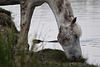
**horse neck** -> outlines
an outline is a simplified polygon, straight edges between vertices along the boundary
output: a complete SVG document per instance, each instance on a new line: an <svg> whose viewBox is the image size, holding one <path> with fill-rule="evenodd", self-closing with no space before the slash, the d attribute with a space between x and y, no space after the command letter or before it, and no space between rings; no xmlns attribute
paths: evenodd
<svg viewBox="0 0 100 67"><path fill-rule="evenodd" d="M67 0L28 0L33 2L34 2L35 5L37 1L39 3L44 1L48 3L54 14L57 21L58 27L59 29L61 25L62 26L67 26L71 23L68 22L72 21L73 16L74 17L71 5L69 1ZM20 2L21 1L27 1L27 0L0 0L0 5L6 5L19 4ZM35 3L35 1L36 1L36 2Z"/></svg>
<svg viewBox="0 0 100 67"><path fill-rule="evenodd" d="M69 1L67 0L48 0L48 3L54 14L58 25L58 28L60 28L60 26L68 26L74 17L72 9Z"/></svg>

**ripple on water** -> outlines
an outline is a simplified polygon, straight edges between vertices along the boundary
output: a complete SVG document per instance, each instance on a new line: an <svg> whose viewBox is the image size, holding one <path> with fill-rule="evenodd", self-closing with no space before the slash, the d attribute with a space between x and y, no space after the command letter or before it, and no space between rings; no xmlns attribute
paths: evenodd
<svg viewBox="0 0 100 67"><path fill-rule="evenodd" d="M83 46L88 46L100 48L100 38L93 38L89 39L81 40L82 47Z"/></svg>

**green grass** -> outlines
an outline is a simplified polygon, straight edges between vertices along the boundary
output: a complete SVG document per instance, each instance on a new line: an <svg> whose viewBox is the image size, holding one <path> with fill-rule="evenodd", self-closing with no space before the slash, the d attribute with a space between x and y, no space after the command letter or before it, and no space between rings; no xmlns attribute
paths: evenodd
<svg viewBox="0 0 100 67"><path fill-rule="evenodd" d="M0 67L99 67L95 65L91 65L86 63L86 59L83 58L79 61L81 62L72 62L68 61L68 58L67 60L66 56L63 51L59 50L46 49L36 52L30 51L29 50L27 54L25 51L19 51L21 50L16 51L15 52L14 47L17 42L18 33L17 33L14 25L12 19L10 20L11 24L9 25L6 23L8 23L8 19L7 21L5 21L6 19L1 19L2 18L3 18L2 16L9 17L10 19L10 16L3 13L5 15L0 15L1 17L0 19L1 20L2 20L2 23L5 22L8 26L5 25L5 24L0 24ZM18 54L17 55L14 53L18 52ZM1 12L0 14L2 14ZM12 27L9 27L10 26Z"/></svg>
<svg viewBox="0 0 100 67"><path fill-rule="evenodd" d="M13 62L13 56L14 52L13 49L14 39L15 41L14 36L15 36L13 32L14 31L9 30L9 33L8 32L8 31L7 31L0 33L0 66L3 67L7 67L5 66L12 67L14 65L12 64Z"/></svg>
<svg viewBox="0 0 100 67"><path fill-rule="evenodd" d="M5 13L6 15L11 16L11 12L7 10L0 8L0 13Z"/></svg>
<svg viewBox="0 0 100 67"><path fill-rule="evenodd" d="M52 62L53 60L53 62L66 63L70 62L67 58L64 52L60 50L56 50L55 48L55 50L51 49L44 49L40 51L39 51L33 54L37 56L36 57L39 61L43 62L41 61L46 62ZM83 58L78 62L85 63L86 60L87 59Z"/></svg>

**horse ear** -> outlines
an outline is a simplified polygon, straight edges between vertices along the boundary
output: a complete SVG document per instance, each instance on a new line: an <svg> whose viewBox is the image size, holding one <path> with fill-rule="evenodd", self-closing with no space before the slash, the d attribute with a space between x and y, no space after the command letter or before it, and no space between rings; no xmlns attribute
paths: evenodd
<svg viewBox="0 0 100 67"><path fill-rule="evenodd" d="M76 16L72 21L71 24L72 25L76 22L77 18Z"/></svg>

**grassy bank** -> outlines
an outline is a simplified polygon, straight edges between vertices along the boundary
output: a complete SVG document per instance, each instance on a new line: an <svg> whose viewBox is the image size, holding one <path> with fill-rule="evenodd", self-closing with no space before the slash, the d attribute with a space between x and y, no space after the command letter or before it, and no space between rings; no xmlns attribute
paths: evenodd
<svg viewBox="0 0 100 67"><path fill-rule="evenodd" d="M18 51L18 55L17 56L15 55L16 51L15 52L14 47L17 42L18 37L18 33L14 25L14 22L12 20L11 14L10 12L5 10L1 8L0 9L0 67L98 67L95 65L91 65L86 63L86 59L82 58L84 59L82 59L78 62L72 62L68 61L68 60L65 55L63 51L59 50L46 49L36 52L29 51L26 55L25 51ZM17 63L16 61L17 59Z"/></svg>

